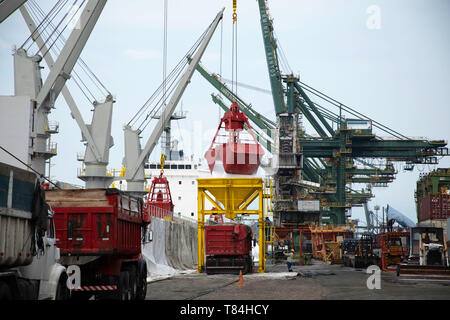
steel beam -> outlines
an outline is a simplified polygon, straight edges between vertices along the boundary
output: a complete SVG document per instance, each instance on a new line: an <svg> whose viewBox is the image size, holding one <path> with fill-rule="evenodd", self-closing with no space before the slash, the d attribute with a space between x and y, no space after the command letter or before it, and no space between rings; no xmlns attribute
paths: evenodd
<svg viewBox="0 0 450 320"><path fill-rule="evenodd" d="M27 0L2 0L4 1L0 1L0 23L1 23L5 20L14 12L22 6L26 1Z"/></svg>

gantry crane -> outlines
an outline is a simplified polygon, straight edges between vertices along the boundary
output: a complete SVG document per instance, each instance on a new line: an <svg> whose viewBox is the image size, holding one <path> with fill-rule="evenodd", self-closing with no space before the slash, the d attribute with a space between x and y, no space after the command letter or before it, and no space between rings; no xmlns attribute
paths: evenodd
<svg viewBox="0 0 450 320"><path fill-rule="evenodd" d="M279 173L275 177L274 217L278 217L278 221L298 222L312 217L299 218L302 214L296 208L299 192L294 183L298 178L302 158L324 158L331 172L331 176L335 178L335 193L329 197L321 197L321 207L329 209L327 214L323 213L322 216L328 216L334 224L345 224L345 212L352 205L347 196L347 184L353 182L379 182L374 180L356 180L351 175L347 177L346 168L352 169L352 163L354 158L385 158L391 161L403 161L409 163L437 163L437 157L449 155L445 141L412 140L386 127L306 85L293 75L282 75L278 62L277 45L273 32L273 26L272 21L269 17L267 5L265 0L258 0L259 11L267 64L277 122L277 128L279 148L280 168ZM316 106L307 95L306 90L339 107L338 130L334 130L327 121L317 110ZM296 105L320 136L318 138L304 135L300 132L297 120ZM398 139L394 140L383 140L372 133L372 123L385 132L391 133ZM343 109L356 116L355 121L343 118L341 113ZM353 123L362 120L366 123L368 127L356 129ZM285 170L285 161L293 160L292 155L301 161L295 163L291 162L290 168ZM381 180L384 184L391 181L389 177ZM312 110L317 119L313 119L313 114L308 110ZM317 222L316 217L309 222Z"/></svg>

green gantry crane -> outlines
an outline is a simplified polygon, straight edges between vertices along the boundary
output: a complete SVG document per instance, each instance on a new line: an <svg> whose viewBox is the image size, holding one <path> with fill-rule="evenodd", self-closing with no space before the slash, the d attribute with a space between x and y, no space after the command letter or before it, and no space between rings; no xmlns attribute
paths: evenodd
<svg viewBox="0 0 450 320"><path fill-rule="evenodd" d="M389 170L384 172L383 178L374 179L372 173L376 176L379 172L366 172L371 178L359 178L355 177L356 168L349 166L355 158L386 158L392 161L404 161L411 164L416 163L437 163L437 156L449 155L444 141L412 140L340 103L303 83L296 77L292 75L282 75L278 62L277 45L273 30L273 24L268 14L268 9L265 0L258 0L261 26L267 64L279 134L279 147L280 169L284 165L283 158L292 159L289 155L294 154L296 158L324 158L327 163L326 170L331 170L331 177L335 177L336 192L330 196L321 198L321 208L328 208L327 213L323 212L322 216L328 216L333 224L344 224L346 210L352 206L351 201L347 197L347 184L353 182L387 183L391 181ZM292 170L286 170L275 176L275 182L274 219L275 223L310 222L316 222L316 218L295 209L300 190L296 190L294 181L298 176L298 166L292 166ZM339 107L340 113L337 120L338 128L336 132L319 111L316 104L308 97L306 91L313 93L326 101ZM311 124L318 134L320 138L314 138L300 133L296 122L298 118L298 109ZM375 125L383 131L392 134L398 140L383 140L372 134L372 125ZM343 109L349 113L356 116L356 119L343 119L342 114ZM277 201L286 195L291 199L283 199L282 203L290 202L290 206L278 205ZM288 145L282 140L287 138Z"/></svg>
<svg viewBox="0 0 450 320"><path fill-rule="evenodd" d="M277 118L276 123L256 111L253 107L231 91L217 74L208 72L200 63L196 69L200 74L231 102L237 102L244 113L260 130L253 128L258 141L270 152L278 153L280 170L275 174L274 219L276 224L289 223L306 223L317 222L318 214L298 212L297 201L306 195L304 185L298 183L300 177L306 180L321 183L323 188L307 191L321 201L323 223L327 219L333 224L345 224L345 213L348 208L362 205L373 196L370 190L356 191L346 185L353 183L365 183L371 186L387 186L395 177L396 172L392 165L392 161L404 161L410 165L417 163L437 163L436 156L449 155L444 141L412 140L363 115L301 82L298 78L291 75L282 75L279 67L276 41L273 34L273 25L269 17L265 0L258 0L264 44L273 100ZM339 108L340 112L336 114L309 99L307 92L311 93ZM320 137L312 137L303 132L299 123L300 117L304 117L312 126ZM372 124L383 131L389 133L398 140L383 140L372 134ZM362 158L377 158L388 159L382 168L369 163ZM212 94L212 100L227 112L228 108L220 96ZM342 110L352 114L357 119L343 119ZM358 121L370 125L366 128L355 128L354 124ZM364 168L356 167L355 161L365 166ZM336 124L337 130L328 122ZM279 132L275 132L276 124Z"/></svg>

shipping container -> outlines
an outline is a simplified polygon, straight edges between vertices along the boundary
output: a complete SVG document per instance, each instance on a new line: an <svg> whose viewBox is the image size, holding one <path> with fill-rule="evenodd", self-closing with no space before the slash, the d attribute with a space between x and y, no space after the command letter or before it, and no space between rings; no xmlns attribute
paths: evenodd
<svg viewBox="0 0 450 320"><path fill-rule="evenodd" d="M420 204L419 221L434 219L446 219L450 217L450 195L443 194L439 194L435 195L430 194L421 199Z"/></svg>

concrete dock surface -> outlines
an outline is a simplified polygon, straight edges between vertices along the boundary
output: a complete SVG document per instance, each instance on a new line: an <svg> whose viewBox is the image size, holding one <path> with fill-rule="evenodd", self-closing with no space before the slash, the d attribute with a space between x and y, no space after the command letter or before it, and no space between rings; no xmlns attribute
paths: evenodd
<svg viewBox="0 0 450 320"><path fill-rule="evenodd" d="M417 300L450 300L450 280L432 280L414 279L404 280L397 277L395 272L381 272L379 284L375 286L376 282L365 269L355 269L338 265L331 265L315 260L312 265L306 266L293 266L293 272L287 272L286 264L274 264L266 266L266 273L259 273L247 274L243 276L244 285L238 286L239 276L226 274L207 275L206 273L191 273L173 276L164 280L149 282L146 299L151 300ZM368 284L374 289L369 289Z"/></svg>

